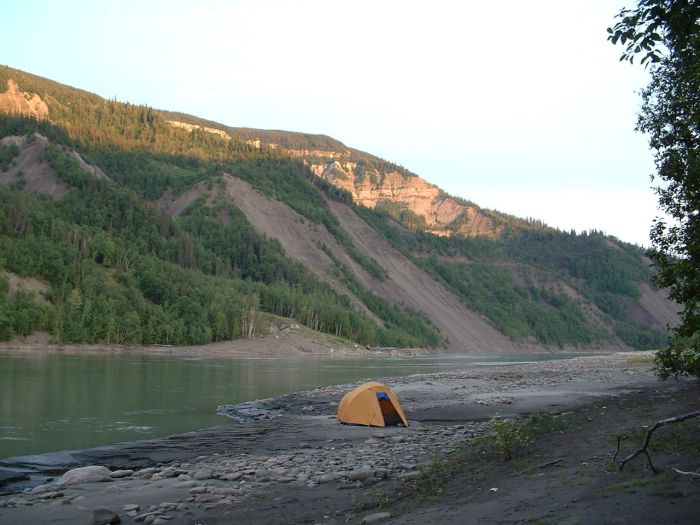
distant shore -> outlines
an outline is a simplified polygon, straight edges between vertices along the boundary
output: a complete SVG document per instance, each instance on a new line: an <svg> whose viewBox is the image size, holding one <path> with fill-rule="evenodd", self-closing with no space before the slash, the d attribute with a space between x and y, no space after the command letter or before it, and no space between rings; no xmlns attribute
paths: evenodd
<svg viewBox="0 0 700 525"><path fill-rule="evenodd" d="M312 356L316 357L325 356L371 357L384 356L410 356L440 354L465 354L482 355L486 353L468 349L462 352L448 351L442 348L393 348L369 347L325 334L316 332L296 324L271 335L249 339L240 339L216 342L203 345L182 346L170 345L122 345L101 343L91 344L62 344L52 343L47 333L0 343L0 354L15 353L58 353L68 355L99 353L146 353L152 355L169 355L187 357L209 357L264 358ZM517 353L527 354L566 353L611 353L623 351L635 352L629 348L608 345L582 348L569 346L558 348L527 344L520 346ZM501 354L513 354L504 350Z"/></svg>
<svg viewBox="0 0 700 525"><path fill-rule="evenodd" d="M5 523L88 523L95 507L109 507L127 524L135 517L145 522L181 524L204 523L360 523L363 515L360 509L371 508L378 495L421 477L421 465L429 465L475 437L490 433L489 419L494 416L519 418L535 411L565 413L584 411L598 403L606 409L612 401L637 396L638 400L621 414L622 422L646 406L642 400L655 394L664 400L685 388L697 388L697 381L659 382L651 369L652 352L612 354L507 366L492 366L385 380L399 396L410 422L409 428L371 428L340 425L334 418L337 402L353 385L340 385L248 403L259 416L252 420L192 433L53 456L56 470L62 459L66 467L101 464L116 472L111 480L59 486L53 482L19 493L0 497L0 522Z"/></svg>

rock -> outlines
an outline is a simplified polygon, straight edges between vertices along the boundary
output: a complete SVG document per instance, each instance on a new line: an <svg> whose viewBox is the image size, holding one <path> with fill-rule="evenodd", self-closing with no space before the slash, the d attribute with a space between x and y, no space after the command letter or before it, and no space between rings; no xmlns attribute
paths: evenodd
<svg viewBox="0 0 700 525"><path fill-rule="evenodd" d="M421 473L418 471L412 471L410 472L405 472L401 473L396 477L400 480L404 480L413 479L417 478L421 476Z"/></svg>
<svg viewBox="0 0 700 525"><path fill-rule="evenodd" d="M277 478L276 482L277 481L279 483L289 483L297 480L296 477L284 476Z"/></svg>
<svg viewBox="0 0 700 525"><path fill-rule="evenodd" d="M117 470L112 472L111 475L112 478L117 479L126 477L130 476L134 474L134 471L129 469L125 469L123 470Z"/></svg>
<svg viewBox="0 0 700 525"><path fill-rule="evenodd" d="M201 494L196 496L194 500L196 504L197 503L211 503L219 501L221 498L221 496L219 496L211 494Z"/></svg>
<svg viewBox="0 0 700 525"><path fill-rule="evenodd" d="M229 481L236 481L243 477L243 472L232 472L234 473L230 473L223 476L222 479Z"/></svg>
<svg viewBox="0 0 700 525"><path fill-rule="evenodd" d="M190 489L190 494L202 494L207 492L208 490L206 487L198 486Z"/></svg>
<svg viewBox="0 0 700 525"><path fill-rule="evenodd" d="M384 520L392 517L392 512L381 512L365 516L360 523L364 524L368 524L377 523Z"/></svg>
<svg viewBox="0 0 700 525"><path fill-rule="evenodd" d="M314 479L320 484L329 483L336 481L338 478L338 474L334 472L332 472L325 474L321 475Z"/></svg>
<svg viewBox="0 0 700 525"><path fill-rule="evenodd" d="M31 503L27 500L23 498L19 497L14 497L7 500L6 505L8 507L24 506L31 505Z"/></svg>
<svg viewBox="0 0 700 525"><path fill-rule="evenodd" d="M139 477L144 479L148 479L153 476L154 473L158 471L157 470L156 468L149 467L151 468L145 468L135 472L135 475Z"/></svg>
<svg viewBox="0 0 700 525"><path fill-rule="evenodd" d="M161 516L159 516L152 521L152 525L164 525L168 524L171 517Z"/></svg>
<svg viewBox="0 0 700 525"><path fill-rule="evenodd" d="M374 471L369 469L359 469L361 470L350 471L347 478L351 481L362 481L374 475Z"/></svg>
<svg viewBox="0 0 700 525"><path fill-rule="evenodd" d="M62 486L83 483L108 481L111 480L111 472L107 467L101 466L87 466L69 470L60 477L56 482L57 485Z"/></svg>
<svg viewBox="0 0 700 525"><path fill-rule="evenodd" d="M230 487L218 487L220 488L215 488L209 493L222 496L228 496L232 495L233 491Z"/></svg>
<svg viewBox="0 0 700 525"><path fill-rule="evenodd" d="M115 525L121 523L121 519L119 515L110 509L105 507L98 507L93 509L93 517L92 521L93 525Z"/></svg>
<svg viewBox="0 0 700 525"><path fill-rule="evenodd" d="M52 492L47 492L39 496L40 499L56 499L62 497L63 497L64 493L59 491L50 491Z"/></svg>
<svg viewBox="0 0 700 525"><path fill-rule="evenodd" d="M35 487L30 490L30 493L34 494L47 490L49 487L50 486L46 484L42 484Z"/></svg>
<svg viewBox="0 0 700 525"><path fill-rule="evenodd" d="M128 512L133 511L139 511L141 507L140 506L139 504L126 504L121 507L122 511Z"/></svg>
<svg viewBox="0 0 700 525"><path fill-rule="evenodd" d="M202 469L197 471L192 474L192 478L195 480L202 480L211 479L214 477L212 469Z"/></svg>
<svg viewBox="0 0 700 525"><path fill-rule="evenodd" d="M373 476L366 478L362 483L362 487L368 487L372 486L381 481L380 479Z"/></svg>
<svg viewBox="0 0 700 525"><path fill-rule="evenodd" d="M139 522L145 522L150 523L146 521L146 520L150 518L151 522L155 518L156 514L151 512L146 512L148 513L143 513L139 515L137 515L133 517L134 521Z"/></svg>
<svg viewBox="0 0 700 525"><path fill-rule="evenodd" d="M174 485L174 488L191 488L197 486L197 482L190 480L189 481L185 481L178 483Z"/></svg>

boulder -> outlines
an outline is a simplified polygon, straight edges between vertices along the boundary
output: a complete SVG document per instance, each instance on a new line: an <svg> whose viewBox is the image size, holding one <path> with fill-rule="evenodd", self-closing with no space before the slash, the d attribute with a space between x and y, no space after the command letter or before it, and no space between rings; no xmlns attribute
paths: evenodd
<svg viewBox="0 0 700 525"><path fill-rule="evenodd" d="M107 467L94 465L72 469L66 472L56 481L56 484L62 486L84 483L108 481L112 479L110 470Z"/></svg>
<svg viewBox="0 0 700 525"><path fill-rule="evenodd" d="M119 515L110 509L105 507L98 507L93 510L93 525L115 525L121 523L121 519Z"/></svg>

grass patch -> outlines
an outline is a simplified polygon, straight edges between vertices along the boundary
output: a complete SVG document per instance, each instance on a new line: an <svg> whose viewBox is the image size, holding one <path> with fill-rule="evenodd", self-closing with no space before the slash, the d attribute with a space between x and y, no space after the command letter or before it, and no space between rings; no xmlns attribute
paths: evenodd
<svg viewBox="0 0 700 525"><path fill-rule="evenodd" d="M645 366L649 365L650 366L654 364L654 357L637 357L639 358L635 358L628 361L628 364L638 366Z"/></svg>

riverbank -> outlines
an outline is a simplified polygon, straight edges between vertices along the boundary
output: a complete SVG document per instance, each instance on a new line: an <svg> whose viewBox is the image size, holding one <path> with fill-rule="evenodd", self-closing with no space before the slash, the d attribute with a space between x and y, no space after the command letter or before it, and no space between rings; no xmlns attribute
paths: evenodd
<svg viewBox="0 0 700 525"><path fill-rule="evenodd" d="M18 355L55 354L59 353L64 355L119 354L171 355L180 357L245 358L267 358L307 356L345 356L350 357L381 356L410 356L436 352L427 349L371 348L325 334L312 331L297 325L281 329L273 335L251 339L241 339L189 346L155 345L146 345L132 346L109 344L53 344L43 339L36 341L31 338L16 339L12 341L0 343L0 353Z"/></svg>
<svg viewBox="0 0 700 525"><path fill-rule="evenodd" d="M578 456L595 450L596 459L582 458L598 472L605 466L606 454L613 451L615 432L653 422L658 415L673 415L699 403L698 381L658 382L651 369L650 353L624 353L509 366L482 367L446 373L416 376L387 381L401 399L410 423L409 428L370 428L342 426L334 418L336 403L354 385L334 386L223 409L235 415L255 414L247 422L167 438L124 444L44 458L46 472L79 465L103 465L116 472L106 481L59 485L54 480L21 493L0 497L1 523L91 523L94 508L106 506L119 515L122 522L173 523L359 523L373 511L392 512L389 522L422 523L437 518L452 523L468 523L473 511L467 500L480 507L484 522L518 521L518 507L529 516L552 516L552 509L564 505L573 512L595 500L597 506L614 508L616 497L604 501L583 495L578 481L567 484L564 468L581 468ZM534 411L575 414L572 424L546 438L569 443L552 469L535 469L533 477L549 480L538 497L531 476L512 476L512 464L490 458L474 462L468 472L486 470L468 487L462 483L450 484L450 474L415 508L415 498L399 498L397 494L428 476L422 471L464 447L467 442L491 433L490 417L524 417ZM673 499L674 509L697 508L697 487L690 478ZM647 473L628 468L623 474L605 473L620 482L648 479ZM528 454L552 454L560 443L540 439ZM682 470L698 469L698 453L691 445L687 462L676 465ZM624 497L642 508L650 499L630 497ZM507 492L495 483L507 482ZM464 478L464 473L455 472L455 479ZM639 490L653 491L649 484Z"/></svg>

